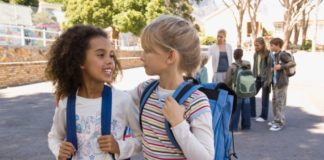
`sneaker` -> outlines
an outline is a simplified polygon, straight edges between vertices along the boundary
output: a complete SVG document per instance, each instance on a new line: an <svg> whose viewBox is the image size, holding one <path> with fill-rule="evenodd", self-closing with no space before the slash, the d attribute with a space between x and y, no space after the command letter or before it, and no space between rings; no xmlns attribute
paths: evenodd
<svg viewBox="0 0 324 160"><path fill-rule="evenodd" d="M263 117L259 117L255 119L257 122L265 122L265 119L261 118Z"/></svg>
<svg viewBox="0 0 324 160"><path fill-rule="evenodd" d="M268 129L271 131L279 131L284 127L276 124L274 124Z"/></svg>
<svg viewBox="0 0 324 160"><path fill-rule="evenodd" d="M269 123L268 121L268 126L271 126L275 124L275 121L270 121Z"/></svg>

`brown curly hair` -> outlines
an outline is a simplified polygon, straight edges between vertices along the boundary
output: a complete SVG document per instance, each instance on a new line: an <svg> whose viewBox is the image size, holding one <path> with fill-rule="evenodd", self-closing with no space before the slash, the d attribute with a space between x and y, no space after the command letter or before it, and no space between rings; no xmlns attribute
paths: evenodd
<svg viewBox="0 0 324 160"><path fill-rule="evenodd" d="M52 45L48 53L49 58L45 72L47 78L52 81L55 88L55 93L57 100L61 98L69 95L75 93L78 88L83 84L82 73L80 66L85 62L86 52L89 47L89 41L93 38L100 36L106 38L108 38L106 33L101 29L93 26L85 25L77 25L70 28L57 38L57 39ZM118 74L121 73L121 67L120 63L117 59L116 55L114 54L113 58L115 62L115 69L113 75L113 81L115 81Z"/></svg>

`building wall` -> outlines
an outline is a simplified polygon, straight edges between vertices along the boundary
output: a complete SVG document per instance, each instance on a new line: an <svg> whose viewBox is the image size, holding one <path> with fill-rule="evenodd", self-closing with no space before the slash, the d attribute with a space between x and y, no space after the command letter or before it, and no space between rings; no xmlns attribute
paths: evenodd
<svg viewBox="0 0 324 160"><path fill-rule="evenodd" d="M32 24L32 18L31 13L32 15L32 10L30 7L19 5L15 5L2 2L0 2L0 24L19 25L31 26Z"/></svg>
<svg viewBox="0 0 324 160"><path fill-rule="evenodd" d="M32 83L46 81L45 74L44 72L47 64L45 50L32 48L28 49L29 48L16 48L0 47L0 88L6 88L4 87L14 86ZM139 57L141 55L141 51L120 51L118 56L121 63L123 69L125 69L143 66L143 65Z"/></svg>

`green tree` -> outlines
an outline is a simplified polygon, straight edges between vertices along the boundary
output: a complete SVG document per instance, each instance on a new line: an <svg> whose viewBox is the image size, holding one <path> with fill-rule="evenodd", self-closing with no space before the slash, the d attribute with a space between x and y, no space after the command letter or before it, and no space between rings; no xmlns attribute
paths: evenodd
<svg viewBox="0 0 324 160"><path fill-rule="evenodd" d="M63 0L44 0L45 2L52 3L63 3Z"/></svg>
<svg viewBox="0 0 324 160"><path fill-rule="evenodd" d="M3 0L1 1L13 4L16 4L28 6L38 7L38 0Z"/></svg>
<svg viewBox="0 0 324 160"><path fill-rule="evenodd" d="M180 0L182 1L176 0L114 0L114 7L117 8L118 12L113 18L113 24L116 29L121 32L130 32L136 35L139 35L144 26L155 18L161 14L170 14L177 15L186 19L193 22L194 18L190 15L192 12L192 4L187 0ZM201 0L195 0L198 4Z"/></svg>
<svg viewBox="0 0 324 160"><path fill-rule="evenodd" d="M114 13L113 10L112 0L63 0L64 7L63 8L65 11L65 16L67 21L63 24L64 28L66 28L76 24L89 24L104 28L105 28L112 25L112 17Z"/></svg>
<svg viewBox="0 0 324 160"><path fill-rule="evenodd" d="M65 28L76 24L90 24L98 26L104 28L111 26L115 31L122 32L130 32L136 35L139 35L144 26L159 15L162 14L172 14L180 16L188 20L193 21L193 17L190 15L192 11L191 3L187 0L181 0L183 1L175 0L63 0L64 7L63 8L65 11L67 22L63 25ZM199 2L202 0L195 0L195 2Z"/></svg>
<svg viewBox="0 0 324 160"><path fill-rule="evenodd" d="M115 13L118 13L113 16L113 25L115 29L119 32L130 32L134 34L135 35L139 35L141 30L146 25L147 21L146 15L147 9L146 11L147 6L150 1L148 0L114 0L114 3Z"/></svg>

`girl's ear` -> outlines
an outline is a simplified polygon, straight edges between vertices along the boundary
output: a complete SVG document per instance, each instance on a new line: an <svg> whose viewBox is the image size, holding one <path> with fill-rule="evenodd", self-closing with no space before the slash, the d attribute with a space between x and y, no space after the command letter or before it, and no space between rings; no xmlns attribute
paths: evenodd
<svg viewBox="0 0 324 160"><path fill-rule="evenodd" d="M176 50L172 49L169 53L167 59L167 63L170 64L174 63L177 59L178 58L178 54Z"/></svg>

